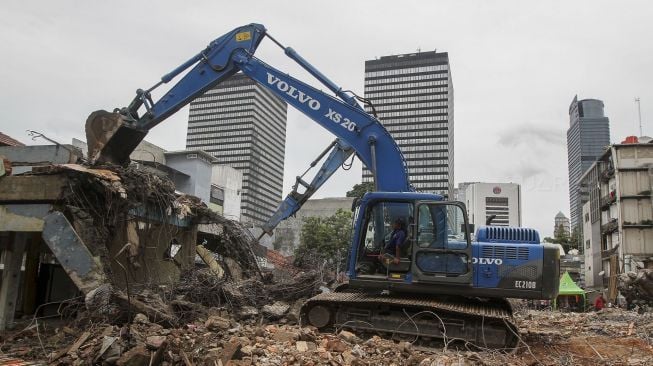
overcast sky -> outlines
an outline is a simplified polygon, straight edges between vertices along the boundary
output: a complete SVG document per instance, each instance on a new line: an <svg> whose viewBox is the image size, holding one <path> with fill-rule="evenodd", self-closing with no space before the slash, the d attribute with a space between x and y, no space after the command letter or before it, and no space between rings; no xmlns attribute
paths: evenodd
<svg viewBox="0 0 653 366"><path fill-rule="evenodd" d="M574 96L603 99L610 122L612 142L621 141L626 135L638 135L636 96L641 98L644 135L653 134L650 122L653 116L653 4L648 1L237 1L4 1L0 5L0 131L28 144L44 143L28 139L25 129L33 129L59 141L69 143L72 137L84 138L84 122L91 111L126 106L137 88L151 87L163 75L205 47L213 39L240 25L256 22L264 24L271 35L297 51L338 84L363 94L364 61L378 56L436 49L449 52L455 94L455 181L516 182L523 185L523 224L538 229L543 235L552 235L554 215L559 211L569 215L566 138L569 105ZM288 192L295 178L334 137L297 111L288 110L284 195ZM186 108L157 127L148 135L148 140L169 150L184 149L188 112ZM361 179L359 162L351 171L340 171L314 196L319 197L341 196ZM310 78L269 41L265 41L256 55L274 66L306 81Z"/></svg>

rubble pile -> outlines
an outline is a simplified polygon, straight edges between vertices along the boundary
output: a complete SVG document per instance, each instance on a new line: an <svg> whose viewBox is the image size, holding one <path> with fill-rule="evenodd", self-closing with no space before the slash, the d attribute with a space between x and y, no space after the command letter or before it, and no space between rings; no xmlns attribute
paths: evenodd
<svg viewBox="0 0 653 366"><path fill-rule="evenodd" d="M223 365L537 365L653 364L653 314L613 309L581 314L523 310L516 315L521 337L517 350L492 350L435 340L394 338L386 334L383 338L373 333L357 335L343 328L319 333L313 327L300 327L300 309L305 300L324 289L326 274L319 271L285 267L276 275L259 270L254 252L255 239L239 223L226 219L210 210L196 197L179 194L168 178L132 166L91 169L78 165L59 165L34 169L34 174L66 174L70 183L61 196L60 207L94 257L100 259L107 280L98 287L64 303L66 308L53 317L44 317L39 314L22 319L14 330L0 333L0 360L15 358L59 365L97 364L122 366ZM147 226L151 217L164 221L171 219L205 225L219 238L217 243L203 245L185 255L192 261L196 254L206 266L182 265L160 241L168 242L179 227L153 223L151 232ZM168 267L177 271L176 281L139 282L138 272L153 266L152 261L162 261L165 253ZM190 235L193 245L197 237Z"/></svg>
<svg viewBox="0 0 653 366"><path fill-rule="evenodd" d="M169 329L148 321L145 315L137 313L132 323L123 326L95 324L85 329L75 329L65 326L40 331L41 345L36 338L37 328L33 327L5 340L2 350L14 357L43 360L53 364L93 364L142 366L153 365L370 365L390 365L473 364L480 359L479 354L470 351L441 352L413 347L410 342L396 342L375 336L368 339L362 339L345 330L335 333L320 333L310 328L277 324L260 325L253 322L239 324L218 309L213 309L205 320L187 324L182 327Z"/></svg>
<svg viewBox="0 0 653 366"><path fill-rule="evenodd" d="M653 305L653 270L649 269L640 269L640 271L623 273L618 276L618 290L626 299L629 304L642 305Z"/></svg>
<svg viewBox="0 0 653 366"><path fill-rule="evenodd" d="M142 366L153 365L417 365L609 365L617 364L646 365L653 363L651 314L644 314L618 309L606 309L600 312L583 314L531 311L518 315L522 340L514 353L482 349L433 341L427 344L421 341L385 339L375 335L359 336L346 330L321 333L310 327L301 327L291 322L288 312L278 318L270 318L265 313L238 320L231 308L203 307L204 314L193 321L174 327L166 327L150 321L146 315L137 312L130 323L120 324L96 323L80 317L75 322L30 322L24 329L4 335L0 343L0 351L7 356L30 360L39 360L53 364L90 364Z"/></svg>
<svg viewBox="0 0 653 366"><path fill-rule="evenodd" d="M85 296L88 309L103 309L95 314L104 315L109 319L122 321L131 319L131 313L142 312L153 321L162 320L169 326L178 325L180 320L189 321L204 313L197 305L208 307L225 306L241 311L244 306L259 309L286 295L288 288L299 289L298 296L291 296L290 300L313 295L319 286L316 274L299 276L288 285L273 283L269 274L264 276L259 269L253 248L257 241L240 223L224 218L207 207L199 198L176 192L173 182L164 175L133 165L127 167L105 166L90 168L78 164L47 165L33 169L32 174L40 175L53 174L65 175L69 183L62 193L60 207L92 254L102 262L102 268L109 282ZM176 241L175 234L180 228L165 223L170 221L205 226L218 237L210 251L202 246L200 250L204 255L204 261L213 261L216 268L198 270L192 263L196 253L194 249L187 251L185 264L177 261L174 254L161 253L169 244L165 241ZM171 279L175 272L179 274L176 280L160 280L154 283L143 282L143 276L149 276L152 267L165 261L164 255L169 255L168 270L163 275ZM189 233L187 243L178 243L179 247L189 246L196 239Z"/></svg>

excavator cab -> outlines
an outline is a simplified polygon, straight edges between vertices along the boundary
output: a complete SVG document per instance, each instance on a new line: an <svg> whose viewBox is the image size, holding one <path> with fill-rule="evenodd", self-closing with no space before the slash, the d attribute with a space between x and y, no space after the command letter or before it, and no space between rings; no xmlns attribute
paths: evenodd
<svg viewBox="0 0 653 366"><path fill-rule="evenodd" d="M388 197L383 199L371 199L358 207L356 215L358 236L350 258L350 277L355 285L357 280L368 281L376 281L377 286L384 287L396 283L409 284L414 281L422 283L472 285L472 259L470 238L464 206L458 202L444 202L440 196L412 193L373 193L367 195L373 197L377 195ZM394 260L397 253L387 253L388 242L392 239L393 223L398 219L408 224L404 229L407 237L400 246L400 256L398 261ZM351 258L355 258L355 263L351 263ZM398 199L403 196L407 198Z"/></svg>

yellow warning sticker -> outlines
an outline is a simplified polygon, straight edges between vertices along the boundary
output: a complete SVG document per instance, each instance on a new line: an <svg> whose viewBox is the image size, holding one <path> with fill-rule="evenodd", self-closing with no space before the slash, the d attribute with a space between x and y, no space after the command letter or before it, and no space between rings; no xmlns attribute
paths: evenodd
<svg viewBox="0 0 653 366"><path fill-rule="evenodd" d="M240 42L242 41L246 41L251 39L251 32L247 31L248 32L243 32L237 33L235 37L236 41Z"/></svg>

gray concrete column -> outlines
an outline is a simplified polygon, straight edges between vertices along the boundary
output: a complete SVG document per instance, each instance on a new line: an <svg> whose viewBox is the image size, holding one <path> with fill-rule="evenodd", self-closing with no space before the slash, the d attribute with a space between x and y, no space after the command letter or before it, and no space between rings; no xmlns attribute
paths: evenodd
<svg viewBox="0 0 653 366"><path fill-rule="evenodd" d="M0 330L12 329L14 321L14 316L18 300L18 294L22 262L26 246L30 233L24 232L17 232L12 235L13 238L4 252L2 283L0 285Z"/></svg>

